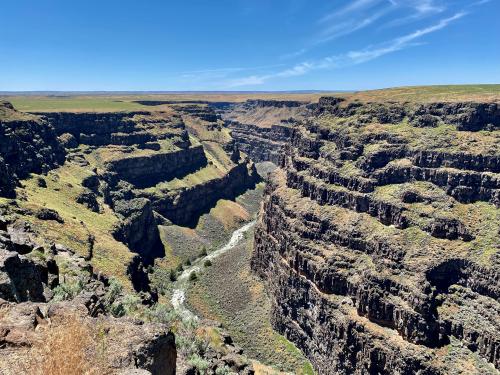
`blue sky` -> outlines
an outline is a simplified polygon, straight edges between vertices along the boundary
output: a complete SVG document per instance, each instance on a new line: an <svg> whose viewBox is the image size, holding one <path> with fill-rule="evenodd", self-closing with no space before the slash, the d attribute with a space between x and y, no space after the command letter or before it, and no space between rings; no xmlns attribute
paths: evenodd
<svg viewBox="0 0 500 375"><path fill-rule="evenodd" d="M500 0L260 0L185 0L181 1L141 0L16 0L3 2L0 9L0 90L306 90L367 89L406 85L468 83L500 83Z"/></svg>

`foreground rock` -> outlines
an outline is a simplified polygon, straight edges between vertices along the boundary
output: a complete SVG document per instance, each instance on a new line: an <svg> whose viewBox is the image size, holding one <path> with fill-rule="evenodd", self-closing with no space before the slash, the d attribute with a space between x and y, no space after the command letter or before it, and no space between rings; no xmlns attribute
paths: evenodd
<svg viewBox="0 0 500 375"><path fill-rule="evenodd" d="M84 296L74 301L45 304L27 303L13 304L0 300L0 310L2 314L0 321L0 374L17 374L25 368L31 373L35 373L45 367L49 361L54 360L53 368L65 368L64 361L69 359L63 357L64 350L82 351L82 353L88 355L87 360L96 362L87 364L90 370L112 373L127 373L139 369L144 370L144 374L175 374L176 362L175 338L165 325L157 324L148 324L124 318L117 319L105 316L91 317L87 308L88 302ZM58 335L59 342L52 342L54 335ZM65 343L75 345L71 348L64 348ZM42 358L30 358L37 354L45 356ZM78 332L81 337L69 337ZM84 342L88 338L92 342ZM88 349L92 353L84 353ZM55 352L60 349L63 353ZM77 367L71 371L78 371Z"/></svg>
<svg viewBox="0 0 500 375"><path fill-rule="evenodd" d="M88 369L116 373L123 370L142 369L152 374L174 374L176 365L175 339L168 326L161 324L146 324L142 321L125 318L114 318L108 314L108 308L120 297L111 291L111 283L106 277L94 274L89 262L64 246L55 244L48 249L37 244L38 236L19 223L1 219L3 226L0 230L0 374L37 373L46 374L49 369L65 369L66 351L79 352L90 363ZM65 272L61 275L59 265L64 267Z"/></svg>

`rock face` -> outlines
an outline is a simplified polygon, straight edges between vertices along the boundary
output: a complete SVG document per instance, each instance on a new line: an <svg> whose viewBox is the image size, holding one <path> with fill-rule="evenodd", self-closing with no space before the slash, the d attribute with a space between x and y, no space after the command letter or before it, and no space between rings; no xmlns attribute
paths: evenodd
<svg viewBox="0 0 500 375"><path fill-rule="evenodd" d="M251 157L254 162L270 161L278 165L281 158L286 144L291 138L292 131L298 119L302 118L307 111L305 103L294 101L249 100L244 103L225 107L220 111L227 127L232 130L231 134L235 142L236 147Z"/></svg>
<svg viewBox="0 0 500 375"><path fill-rule="evenodd" d="M145 156L131 156L109 161L106 166L108 170L116 174L119 178L128 182L139 188L153 186L162 181L167 181L177 177L181 177L205 166L207 162L203 147L200 145L172 152L158 152Z"/></svg>
<svg viewBox="0 0 500 375"><path fill-rule="evenodd" d="M287 124L273 125L269 128L257 127L259 126L241 124L237 122L228 121L227 125L232 131L232 135L239 150L243 151L250 156L253 161L257 162L270 161L276 164L279 164L284 152L286 143L290 140L293 128L291 124Z"/></svg>
<svg viewBox="0 0 500 375"><path fill-rule="evenodd" d="M161 191L152 195L145 193L145 196L149 198L153 203L154 210L177 225L186 226L196 226L197 220L202 214L207 212L221 199L232 199L241 194L247 189L255 185L259 178L253 163L245 161L236 165L232 168L224 175L219 178L215 178L198 185L183 188L175 191L169 194Z"/></svg>
<svg viewBox="0 0 500 375"><path fill-rule="evenodd" d="M499 187L498 105L494 104L468 103L401 104L389 103L344 103L336 98L324 98L313 109L314 115L295 128L280 168L272 175L266 190L261 218L255 233L255 246L252 267L266 282L273 301L272 321L276 329L300 347L321 374L442 374L461 373L465 365L481 373L494 373L500 366L500 326Z"/></svg>
<svg viewBox="0 0 500 375"><path fill-rule="evenodd" d="M15 196L14 189L19 179L25 178L31 173L44 173L58 165L64 163L65 157L64 149L60 146L55 131L46 121L39 117L17 112L9 102L0 102L0 196L6 196L11 197Z"/></svg>
<svg viewBox="0 0 500 375"><path fill-rule="evenodd" d="M4 221L5 225L0 228L0 299L15 302L23 302L28 301L43 302L51 298L52 294L51 290L59 284L59 274L58 267L52 255L45 256L44 249L34 242L30 233L26 232L25 228L8 224L2 218L0 221Z"/></svg>
<svg viewBox="0 0 500 375"><path fill-rule="evenodd" d="M145 262L149 264L156 258L164 256L164 251L151 205L150 201L144 198L136 198L129 200L121 200L114 203L114 210L124 219L115 230L115 237L119 240L127 244L129 248L141 255Z"/></svg>

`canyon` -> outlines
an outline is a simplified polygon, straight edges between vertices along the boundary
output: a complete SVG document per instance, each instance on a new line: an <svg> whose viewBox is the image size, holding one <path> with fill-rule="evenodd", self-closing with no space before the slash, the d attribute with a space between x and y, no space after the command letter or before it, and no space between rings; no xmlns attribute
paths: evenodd
<svg viewBox="0 0 500 375"><path fill-rule="evenodd" d="M497 374L500 367L500 276L499 272L500 200L500 100L488 98L392 100L371 92L323 96L275 98L175 99L164 97L130 98L135 109L116 112L16 110L16 103L0 102L0 374L23 372L12 363L25 363L48 334L66 329L68 319L81 322L84 335L104 338L109 359L100 365L114 373L220 373L263 374L284 372L330 374ZM92 332L91 326L105 327L101 333ZM251 327L263 337L252 337Z"/></svg>

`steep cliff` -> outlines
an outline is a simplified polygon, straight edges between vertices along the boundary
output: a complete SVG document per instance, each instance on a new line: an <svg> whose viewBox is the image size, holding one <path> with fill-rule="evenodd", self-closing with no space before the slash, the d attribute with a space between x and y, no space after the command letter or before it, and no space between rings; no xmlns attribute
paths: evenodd
<svg viewBox="0 0 500 375"><path fill-rule="evenodd" d="M65 162L65 152L58 142L56 134L48 122L37 116L20 113L8 102L0 102L0 196L15 196L14 189L19 179L25 178L31 173L43 173Z"/></svg>
<svg viewBox="0 0 500 375"><path fill-rule="evenodd" d="M236 122L227 121L226 125L232 130L232 136L238 149L244 152L252 158L256 162L270 161L278 165L283 154L285 146L291 137L293 126L292 124L285 124L273 125L270 127L260 127L253 125L247 125Z"/></svg>
<svg viewBox="0 0 500 375"><path fill-rule="evenodd" d="M251 157L253 161L257 162L268 161L278 164L283 153L285 145L289 140L297 120L303 118L307 112L306 103L294 101L254 100L249 100L243 103L240 103L225 107L219 111L225 121L225 125L231 130L231 135L234 140L236 147Z"/></svg>
<svg viewBox="0 0 500 375"><path fill-rule="evenodd" d="M336 98L324 98L313 108L314 114L295 129L279 170L273 174L266 190L261 219L256 229L252 268L266 280L273 302L273 323L275 328L299 346L322 374L411 374L462 373L466 367L478 373L494 373L500 366L500 303L499 244L500 200L498 108L496 104L468 103L442 103L416 104L344 102Z"/></svg>
<svg viewBox="0 0 500 375"><path fill-rule="evenodd" d="M139 254L145 264L151 264L154 259L165 255L157 225L171 222L182 225L195 225L200 215L213 207L220 198L233 198L256 182L258 177L253 164L235 147L233 139L214 110L206 104L192 103L179 103L156 108L152 111L104 113L78 113L56 112L36 113L42 116L53 126L61 142L67 148L69 161L91 171L81 182L87 190L79 194L78 201L97 212L103 211L95 199L100 195L122 221L113 230L114 237L124 243L133 251ZM144 279L135 272L135 280Z"/></svg>

